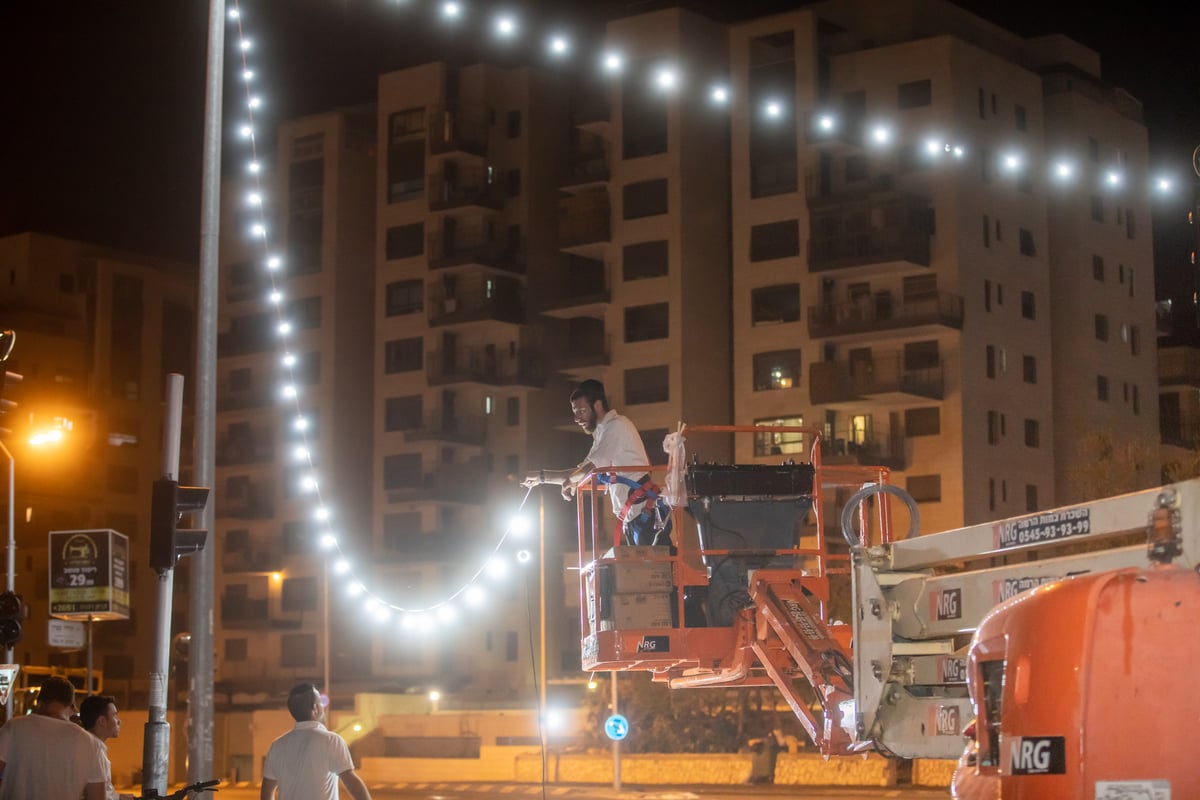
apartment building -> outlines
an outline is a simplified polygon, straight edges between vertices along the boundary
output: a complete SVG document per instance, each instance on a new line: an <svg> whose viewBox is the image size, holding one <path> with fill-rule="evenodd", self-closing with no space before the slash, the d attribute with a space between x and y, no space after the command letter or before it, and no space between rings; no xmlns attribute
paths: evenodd
<svg viewBox="0 0 1200 800"><path fill-rule="evenodd" d="M0 238L0 325L17 332L17 342L5 368L23 375L24 381L4 392L18 407L3 417L7 445L14 466L15 586L29 610L21 641L14 649L14 658L25 667L47 666L79 669L80 686L87 663L86 650L66 650L48 645L50 569L47 534L52 531L112 529L128 537L129 619L93 622L93 668L102 675L104 692L115 695L122 707L147 704L158 581L147 565L151 484L160 474L165 374L178 371L194 391L195 267L33 232ZM64 434L58 443L33 446L31 435L54 430ZM184 431L184 464L190 464L190 424ZM185 628L186 610L176 607L176 631ZM193 392L185 392L185 406L191 407ZM186 589L186 569L176 586Z"/></svg>
<svg viewBox="0 0 1200 800"><path fill-rule="evenodd" d="M1146 342L1154 329L1145 132L1136 100L1102 82L1098 55L1060 36L1024 39L937 0L885 5L837 0L732 27L731 56L735 105L732 136L733 315L735 415L739 421L812 424L825 430L827 463L885 464L921 505L923 531L940 530L1080 499L1072 489L1072 459L1089 430L1114 430L1135 435L1156 430L1154 357ZM776 435L739 448L739 459L764 460L796 453L801 444Z"/></svg>
<svg viewBox="0 0 1200 800"><path fill-rule="evenodd" d="M304 481L316 473L320 496L349 556L370 563L372 369L374 286L374 110L368 108L340 110L287 122L279 128L274 166L265 172L266 223L279 250L263 251L260 240L247 234L255 218L245 212L250 182L232 181L224 186L219 315L215 476L216 702L235 703L284 692L297 681L336 675L334 686L352 691L371 673L364 629L346 623L345 592L329 591L330 555L319 547L315 517L318 496ZM289 382L298 388L299 408L282 391ZM282 318L292 323L292 332L283 340L277 327ZM277 273L267 269L268 257L282 259ZM296 458L296 447L306 443L311 457ZM280 361L286 352L295 358L290 369ZM306 422L302 436L296 427L298 417ZM279 309L269 295L280 291Z"/></svg>

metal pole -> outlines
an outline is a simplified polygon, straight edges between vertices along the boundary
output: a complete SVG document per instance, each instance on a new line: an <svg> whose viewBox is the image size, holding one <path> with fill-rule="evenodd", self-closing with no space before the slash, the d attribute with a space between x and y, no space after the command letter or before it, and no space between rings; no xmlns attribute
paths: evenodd
<svg viewBox="0 0 1200 800"><path fill-rule="evenodd" d="M158 581L156 606L158 613L150 678L149 708L143 747L143 794L149 794L152 790L164 795L167 783L170 747L170 728L166 718L168 693L168 679L173 593L173 569L156 570ZM172 372L166 379L166 401L161 468L162 476L177 480L179 462L183 388L183 376Z"/></svg>
<svg viewBox="0 0 1200 800"><path fill-rule="evenodd" d="M612 743L613 765L613 789L620 792L622 787L621 778L620 741L614 739ZM611 714L616 716L619 712L618 699L618 672L614 669L611 673Z"/></svg>
<svg viewBox="0 0 1200 800"><path fill-rule="evenodd" d="M15 492L15 459L7 447L0 441L0 448L7 460L8 466L7 485L7 497L8 501L7 514L6 581L6 589L11 592L15 590L15 554L16 550L14 516ZM13 703L13 691L16 687L10 687L9 695L5 704L6 714L5 719L12 719ZM14 664L14 649L10 647L5 647L5 664Z"/></svg>
<svg viewBox="0 0 1200 800"><path fill-rule="evenodd" d="M332 695L330 683L330 659L331 655L330 632L330 611L329 606L330 588L329 584L330 574L329 559L324 559L324 577L322 605L323 609L323 689L329 701L329 708L332 708Z"/></svg>
<svg viewBox="0 0 1200 800"><path fill-rule="evenodd" d="M86 675L85 690L87 694L93 694L93 616L88 614L86 625Z"/></svg>
<svg viewBox="0 0 1200 800"><path fill-rule="evenodd" d="M545 491L539 491L539 595L540 599L539 628L539 667L541 674L539 685L539 730L541 734L542 768L543 781L547 777L548 771L547 689L548 675L547 665L546 618L547 607L546 602L546 547L545 524Z"/></svg>
<svg viewBox="0 0 1200 800"><path fill-rule="evenodd" d="M219 242L221 138L225 0L210 0L202 177L199 280L198 290L196 391L195 398L194 477L201 486L212 487L215 481L214 456L215 440L217 305ZM210 531L209 542L192 558L189 615L191 639L189 650L188 760L189 783L213 778L213 706L214 642L213 629L215 532L213 524L215 502L209 502L202 513L203 529Z"/></svg>

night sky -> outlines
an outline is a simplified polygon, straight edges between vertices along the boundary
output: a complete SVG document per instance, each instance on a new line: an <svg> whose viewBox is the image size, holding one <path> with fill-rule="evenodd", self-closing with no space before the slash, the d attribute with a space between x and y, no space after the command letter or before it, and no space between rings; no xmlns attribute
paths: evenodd
<svg viewBox="0 0 1200 800"><path fill-rule="evenodd" d="M32 229L193 262L198 258L199 188L207 2L203 0L42 0L4 3L0 15L0 64L4 77L0 123L0 235ZM258 46L253 59L267 106L262 123L372 100L378 73L452 55L464 62L499 57L497 46L467 28L454 34L433 22L432 0L247 0L242 7ZM958 4L1024 36L1063 32L1100 52L1106 79L1138 96L1145 105L1153 162L1191 183L1191 151L1200 141L1200 8L1155 0L1124 12L1105 12L1093 1L964 0ZM573 34L598 36L606 18L671 4L606 0L527 0L509 5L528 19L572 21ZM1185 258L1184 192L1155 218L1160 263ZM778 0L701 1L684 4L723 21L761 16L798 5ZM232 130L243 100L240 83L230 79L225 87L226 130ZM245 159L241 141L225 140L226 170L240 168ZM499 5L481 0L464 0L476 20ZM227 74L233 74L237 54L227 50ZM538 49L528 43L519 50L524 58Z"/></svg>

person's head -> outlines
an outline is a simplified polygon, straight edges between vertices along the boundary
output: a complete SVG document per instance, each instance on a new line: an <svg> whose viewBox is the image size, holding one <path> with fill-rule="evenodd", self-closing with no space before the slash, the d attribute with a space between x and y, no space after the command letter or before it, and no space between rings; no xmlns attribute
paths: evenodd
<svg viewBox="0 0 1200 800"><path fill-rule="evenodd" d="M120 720L114 698L109 696L91 695L80 704L79 711L80 723L84 729L89 731L102 740L118 737L120 732Z"/></svg>
<svg viewBox="0 0 1200 800"><path fill-rule="evenodd" d="M603 384L599 380L589 379L582 382L570 395L570 401L575 423L588 433L594 432L599 421L609 409L608 402Z"/></svg>
<svg viewBox="0 0 1200 800"><path fill-rule="evenodd" d="M63 719L68 721L75 710L74 698L75 688L67 679L56 676L50 676L44 681L39 690L37 702L38 713Z"/></svg>
<svg viewBox="0 0 1200 800"><path fill-rule="evenodd" d="M296 722L318 721L322 718L324 711L319 692L313 683L302 683L293 687L289 693L287 704L288 710Z"/></svg>

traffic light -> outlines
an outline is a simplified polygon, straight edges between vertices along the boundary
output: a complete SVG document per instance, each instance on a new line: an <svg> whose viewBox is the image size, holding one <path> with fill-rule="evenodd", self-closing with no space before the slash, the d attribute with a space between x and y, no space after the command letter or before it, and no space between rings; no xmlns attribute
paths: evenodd
<svg viewBox="0 0 1200 800"><path fill-rule="evenodd" d="M9 388L19 383L24 379L21 374L0 367L0 373L2 373L2 377L0 377L0 418L17 409L17 403L7 397ZM0 427L0 433L12 433L6 424Z"/></svg>
<svg viewBox="0 0 1200 800"><path fill-rule="evenodd" d="M179 528L183 515L201 511L206 506L210 490L206 487L179 486L176 480L161 478L153 483L150 540L150 565L157 570L173 569L179 557L189 555L203 548L207 538L207 531L202 529Z"/></svg>
<svg viewBox="0 0 1200 800"><path fill-rule="evenodd" d="M0 645L9 650L22 639L22 621L24 609L21 596L11 591L0 592Z"/></svg>

